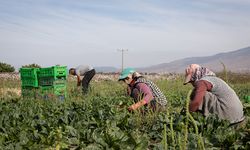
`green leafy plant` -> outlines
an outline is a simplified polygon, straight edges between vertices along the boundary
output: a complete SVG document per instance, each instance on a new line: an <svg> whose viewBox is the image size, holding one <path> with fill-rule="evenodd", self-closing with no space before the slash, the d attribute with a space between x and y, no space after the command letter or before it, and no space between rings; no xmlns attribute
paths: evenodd
<svg viewBox="0 0 250 150"><path fill-rule="evenodd" d="M134 102L131 98L124 96L126 91L124 89L123 84L113 81L105 81L93 82L93 88L89 94L83 96L75 87L74 81L68 81L67 88L69 95L64 101L37 99L26 97L2 97L0 100L0 147L3 149L99 149L120 149L124 150L137 149L200 149L249 149L250 145L250 122L248 121L245 128L237 131L229 127L229 122L219 119L215 116L204 117L198 113L188 113L189 94L187 94L191 87L187 86L182 86L182 79L178 78L175 80L157 80L156 82L163 91L168 100L168 105L164 111L155 113L151 112L142 115L140 112L129 113L126 108ZM233 87L237 93L241 98L249 92L250 86L250 81L243 83L239 82L233 83ZM15 84L21 81L3 80L0 87L7 87L20 88L20 84ZM243 101L246 117L250 118L250 110ZM183 107L186 111L183 113L179 113Z"/></svg>

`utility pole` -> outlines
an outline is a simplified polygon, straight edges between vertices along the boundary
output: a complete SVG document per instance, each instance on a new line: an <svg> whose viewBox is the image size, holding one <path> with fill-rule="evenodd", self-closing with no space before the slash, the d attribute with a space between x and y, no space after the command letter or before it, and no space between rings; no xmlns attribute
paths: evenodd
<svg viewBox="0 0 250 150"><path fill-rule="evenodd" d="M118 51L122 53L122 66L121 71L123 71L124 67L124 52L129 51L126 49L118 49Z"/></svg>

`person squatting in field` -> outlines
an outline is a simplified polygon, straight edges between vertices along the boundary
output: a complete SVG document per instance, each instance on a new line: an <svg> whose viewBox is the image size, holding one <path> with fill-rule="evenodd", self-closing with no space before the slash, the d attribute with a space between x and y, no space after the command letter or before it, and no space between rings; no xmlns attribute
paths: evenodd
<svg viewBox="0 0 250 150"><path fill-rule="evenodd" d="M217 77L213 72L206 68L196 64L191 64L186 68L185 73L185 78L184 85L191 83L194 88L191 95L191 99L189 107L189 112L201 112L204 116L208 116L209 114L213 114L217 115L220 119L227 120L231 123L231 125L237 124L243 122L245 119L243 110L243 106L239 98L236 94L234 90L225 82L221 79Z"/></svg>
<svg viewBox="0 0 250 150"><path fill-rule="evenodd" d="M167 104L167 100L165 96L159 88L151 81L146 79L132 68L125 68L121 73L119 79L119 81L124 81L128 86L128 95L129 95L134 99L135 103L129 107L128 108L129 111L133 111L143 106L146 108L143 110L147 110L149 108L150 108L154 111L163 109Z"/></svg>
<svg viewBox="0 0 250 150"><path fill-rule="evenodd" d="M83 94L87 94L89 90L89 84L92 79L96 73L95 69L91 66L86 65L84 66L85 65L81 65L75 68L72 68L69 70L69 74L76 76L77 76L77 86L83 85L82 86L82 88ZM83 76L83 78L81 77ZM82 78L82 81L81 79Z"/></svg>

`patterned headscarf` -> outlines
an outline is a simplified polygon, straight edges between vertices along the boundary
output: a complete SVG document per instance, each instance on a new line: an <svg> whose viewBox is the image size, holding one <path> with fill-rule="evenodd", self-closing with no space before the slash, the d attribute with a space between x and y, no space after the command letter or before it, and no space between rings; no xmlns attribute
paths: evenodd
<svg viewBox="0 0 250 150"><path fill-rule="evenodd" d="M186 69L186 76L184 84L186 84L190 82L194 82L199 81L202 77L207 76L216 76L214 72L213 72L207 68L205 67L201 67L200 65L194 64L189 65Z"/></svg>

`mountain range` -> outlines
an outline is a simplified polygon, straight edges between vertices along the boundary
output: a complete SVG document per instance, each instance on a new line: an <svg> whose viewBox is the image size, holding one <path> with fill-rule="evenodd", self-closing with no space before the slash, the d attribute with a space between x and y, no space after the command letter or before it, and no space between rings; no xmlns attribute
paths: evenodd
<svg viewBox="0 0 250 150"><path fill-rule="evenodd" d="M191 64L195 63L208 68L216 72L224 70L223 69L223 63L228 71L237 72L249 72L250 70L250 47L246 47L238 50L224 53L220 53L215 55L210 56L198 57L191 57L177 60L167 63L160 64L144 68L142 68L138 69L142 72L147 72L168 73L174 73L172 72L178 73L182 73L189 64Z"/></svg>
<svg viewBox="0 0 250 150"><path fill-rule="evenodd" d="M137 71L141 72L162 73L183 73L186 67L190 64L191 64L195 63L208 68L215 72L221 71L225 68L223 66L224 64L227 70L227 71L238 72L250 72L250 47L247 47L237 50L223 53L219 53L211 56L197 57L190 57L173 61L171 62L159 64L147 67L141 68L136 68ZM106 67L106 69L102 69L103 72L114 72L119 70L113 67ZM98 68L101 70L102 66Z"/></svg>

